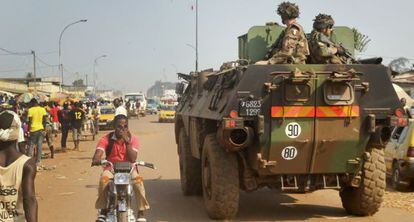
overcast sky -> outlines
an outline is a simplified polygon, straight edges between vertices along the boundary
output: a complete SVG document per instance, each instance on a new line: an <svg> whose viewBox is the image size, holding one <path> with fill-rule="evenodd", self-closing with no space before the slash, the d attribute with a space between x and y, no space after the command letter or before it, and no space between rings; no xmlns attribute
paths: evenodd
<svg viewBox="0 0 414 222"><path fill-rule="evenodd" d="M196 0L32 0L1 0L0 25L2 32L0 36L0 47L15 52L27 52L34 49L41 60L37 62L39 76L60 76L57 69L58 59L58 44L59 34L66 25L80 19L88 19L87 23L80 23L72 26L65 31L62 40L62 62L66 70L64 74L65 83L70 83L77 77L84 78L87 73L91 84L94 59L104 54L109 56L99 59L97 69L99 86L127 91L145 90L157 80L176 81L175 71L187 73L194 69L194 51L188 44L195 45L195 9L191 10ZM414 2L406 0L346 0L297 0L301 13L299 21L307 32L311 32L312 20L319 12L332 14L337 25L355 27L372 39L364 56L384 56L387 63L394 57L414 58L414 45L411 41L414 35L411 21ZM281 22L274 10L281 1L271 0L199 0L199 57L200 69L218 68L222 62L236 60L238 47L237 37L243 34L253 25L262 25L269 21ZM32 58L28 56L4 55L8 54L0 50L0 77L23 76L32 70Z"/></svg>

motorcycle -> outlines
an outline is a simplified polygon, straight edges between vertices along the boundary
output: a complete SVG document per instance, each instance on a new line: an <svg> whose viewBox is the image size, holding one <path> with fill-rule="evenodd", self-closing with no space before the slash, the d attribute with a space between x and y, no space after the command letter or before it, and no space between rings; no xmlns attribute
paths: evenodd
<svg viewBox="0 0 414 222"><path fill-rule="evenodd" d="M138 161L132 164L129 162L119 162L113 163L106 160L102 160L100 164L101 166L110 165L114 176L110 181L108 185L108 204L107 209L108 211L106 219L107 222L136 222L136 218L134 214L132 207L131 201L134 194L132 185L134 180L130 175L135 168L136 167L141 166L153 169L157 169L153 164L142 161ZM131 165L135 166L133 168Z"/></svg>

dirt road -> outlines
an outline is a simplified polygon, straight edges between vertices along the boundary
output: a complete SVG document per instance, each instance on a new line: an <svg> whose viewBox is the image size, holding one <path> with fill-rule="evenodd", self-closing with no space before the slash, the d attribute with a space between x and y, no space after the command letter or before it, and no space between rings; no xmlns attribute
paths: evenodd
<svg viewBox="0 0 414 222"><path fill-rule="evenodd" d="M148 198L152 208L147 215L148 221L208 221L201 197L185 197L181 194L177 153L174 139L173 124L165 123L161 124L156 122L156 116L150 116L130 121L130 130L139 137L141 147L139 158L146 161L155 163L159 167L156 171L141 169L143 176L146 180L145 184ZM74 221L85 222L95 221L96 211L93 206L97 195L97 184L101 168L90 168L90 160L97 142L87 141L81 143L81 152L58 153L54 159L47 159L42 162L45 166L57 168L38 173L36 185L39 207L39 218L41 222L70 222ZM414 221L414 207L414 197L404 204L408 210L384 207L372 217L353 217L346 214L341 205L338 192L331 190L324 190L308 194L282 194L266 189L260 191L241 195L240 208L236 221L300 221L304 220L317 221L329 221L334 220L339 221ZM395 198L397 194L393 191L389 191L386 198ZM399 200L386 199L387 203L392 203ZM69 149L73 145L69 142Z"/></svg>

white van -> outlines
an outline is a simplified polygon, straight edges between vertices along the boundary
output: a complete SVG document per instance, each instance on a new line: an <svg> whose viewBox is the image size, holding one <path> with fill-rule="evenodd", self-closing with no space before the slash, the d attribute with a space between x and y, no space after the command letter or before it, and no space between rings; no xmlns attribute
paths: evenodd
<svg viewBox="0 0 414 222"><path fill-rule="evenodd" d="M144 94L140 92L136 92L138 93L128 93L124 95L124 97L125 105L129 100L129 104L130 102L132 108L136 108L137 109L139 114L143 116L145 116L146 106L147 108L147 102ZM139 102L139 105L137 105L137 102Z"/></svg>

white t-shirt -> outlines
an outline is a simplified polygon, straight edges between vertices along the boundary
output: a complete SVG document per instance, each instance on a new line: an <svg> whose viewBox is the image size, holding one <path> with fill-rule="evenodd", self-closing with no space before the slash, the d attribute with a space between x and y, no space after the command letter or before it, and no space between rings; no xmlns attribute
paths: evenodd
<svg viewBox="0 0 414 222"><path fill-rule="evenodd" d="M127 110L124 108L126 107L120 106L116 108L115 111L115 116L122 114L123 115L127 116Z"/></svg>

